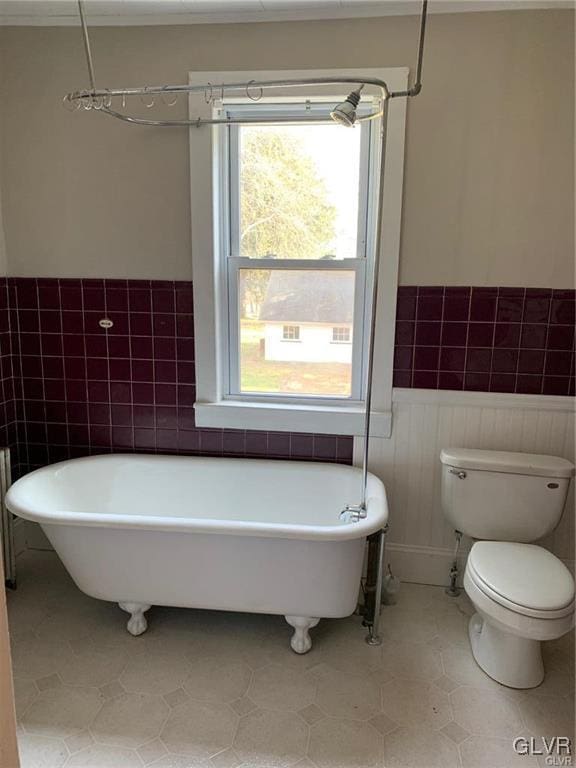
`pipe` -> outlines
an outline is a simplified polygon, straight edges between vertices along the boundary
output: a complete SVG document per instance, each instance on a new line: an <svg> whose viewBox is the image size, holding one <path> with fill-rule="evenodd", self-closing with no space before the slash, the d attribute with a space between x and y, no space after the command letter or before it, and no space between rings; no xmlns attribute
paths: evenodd
<svg viewBox="0 0 576 768"><path fill-rule="evenodd" d="M373 564L374 576L374 586L373 590L368 591L368 578L367 583L366 599L367 603L366 608L366 613L371 613L371 619L364 622L368 627L368 634L366 638L367 645L382 645L382 640L380 633L381 604L382 600L382 576L384 565L385 545L388 528L387 523L386 526L375 534L372 535L376 541L377 555Z"/></svg>
<svg viewBox="0 0 576 768"><path fill-rule="evenodd" d="M84 46L91 90L95 92L95 79L93 62L92 58L90 42L84 8L84 0L78 0L78 5Z"/></svg>
<svg viewBox="0 0 576 768"><path fill-rule="evenodd" d="M381 154L377 211L376 232L372 277L371 311L368 347L368 365L366 375L365 406L365 419L363 443L362 485L360 508L366 512L369 444L371 420L372 386L378 298L379 290L378 282L382 239L384 188L388 120L388 98L383 105L382 131L380 149Z"/></svg>

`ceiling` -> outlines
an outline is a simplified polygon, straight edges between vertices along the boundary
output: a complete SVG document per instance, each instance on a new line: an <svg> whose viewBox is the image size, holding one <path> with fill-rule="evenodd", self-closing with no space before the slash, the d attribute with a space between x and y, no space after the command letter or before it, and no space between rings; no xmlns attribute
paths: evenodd
<svg viewBox="0 0 576 768"><path fill-rule="evenodd" d="M87 17L91 25L181 24L250 21L277 21L299 19L344 18L418 14L421 7L421 0L85 0ZM66 26L78 24L77 0L0 0L0 25ZM561 8L575 8L575 0L430 0L429 12L434 13Z"/></svg>

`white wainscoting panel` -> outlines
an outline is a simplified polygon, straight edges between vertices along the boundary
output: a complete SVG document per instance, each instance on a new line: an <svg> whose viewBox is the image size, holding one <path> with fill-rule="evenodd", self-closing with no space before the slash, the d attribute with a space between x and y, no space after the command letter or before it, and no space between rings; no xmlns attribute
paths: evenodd
<svg viewBox="0 0 576 768"><path fill-rule="evenodd" d="M440 502L440 450L444 447L464 447L537 453L561 456L574 462L574 399L566 397L535 396L400 389L394 391L392 436L388 439L374 438L370 441L370 469L385 482L390 508L390 529L387 548L387 559L403 580L437 584L446 583L454 544L453 533L444 519ZM573 568L574 556L574 480L562 519L556 530L542 543ZM355 439L354 460L357 465L361 464L362 440Z"/></svg>

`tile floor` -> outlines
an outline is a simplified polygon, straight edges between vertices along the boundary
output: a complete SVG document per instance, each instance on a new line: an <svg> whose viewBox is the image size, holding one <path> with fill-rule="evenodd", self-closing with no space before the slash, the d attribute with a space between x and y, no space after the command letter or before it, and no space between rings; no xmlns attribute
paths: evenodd
<svg viewBox="0 0 576 768"><path fill-rule="evenodd" d="M493 682L478 669L469 652L466 629L470 608L466 598L449 599L440 588L403 584L398 606L383 608L384 645L378 649L366 645L359 617L321 622L313 632L314 648L306 656L296 656L288 647L290 629L281 617L156 608L149 611L149 632L135 639L125 631L126 615L114 605L88 598L78 591L53 553L29 552L19 559L19 589L9 597L18 719L23 768L237 768L493 768L545 766L544 758L516 756L511 745L514 737L569 735L573 729L573 636L546 645L547 676L543 685L530 692L511 691Z"/></svg>

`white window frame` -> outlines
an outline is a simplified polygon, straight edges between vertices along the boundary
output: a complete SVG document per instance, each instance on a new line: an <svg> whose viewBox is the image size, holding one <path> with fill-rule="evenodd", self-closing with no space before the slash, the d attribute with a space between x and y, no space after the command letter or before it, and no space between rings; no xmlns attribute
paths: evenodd
<svg viewBox="0 0 576 768"><path fill-rule="evenodd" d="M223 210L220 162L228 162L221 152L222 131L229 129L217 127L190 129L191 206L193 278L195 315L196 379L196 424L201 427L230 428L360 435L364 425L364 410L361 396L353 400L308 398L304 399L249 396L231 398L226 390L227 334L225 323L226 279L220 256L225 245L222 240L227 227L215 219L215 212ZM394 99L389 106L388 133L384 182L384 199L377 321L372 429L375 436L387 437L391 435L392 373L399 252L404 153L406 99ZM189 80L192 84L265 79L309 77L377 77L386 81L392 91L405 89L408 78L408 68L388 69L334 70L263 72L191 72ZM190 115L206 117L212 116L213 106L205 104L203 99L190 97ZM317 94L330 99L347 95L345 87L339 86ZM263 266L260 259L252 259L252 266Z"/></svg>
<svg viewBox="0 0 576 768"><path fill-rule="evenodd" d="M222 286L222 327L228 328L222 339L223 399L234 401L333 406L360 406L365 385L367 342L365 330L370 307L366 302L367 292L366 274L371 272L374 254L373 223L376 211L378 189L376 184L379 170L379 146L378 123L366 122L361 125L360 174L356 253L353 258L328 261L317 259L273 259L241 257L239 238L239 211L240 207L239 180L239 136L238 126L219 130L220 139L219 146L220 158L227 158L228 166L221 169L220 185L221 225L221 257L227 285ZM351 393L349 397L292 394L288 393L257 393L241 391L238 289L240 269L316 270L341 270L354 272L355 283L351 379ZM231 105L219 110L218 115L227 114L234 118L251 117L256 113L262 116L287 115L304 116L308 113L324 114L330 107L317 103L305 105L302 97L294 103ZM369 113L371 104L361 104L357 110L361 113ZM335 102L333 98L325 97L329 105Z"/></svg>

